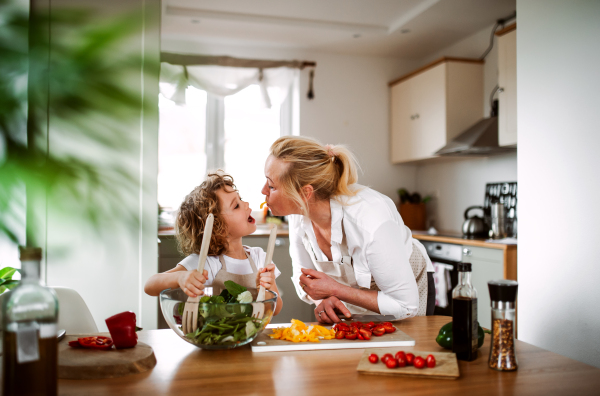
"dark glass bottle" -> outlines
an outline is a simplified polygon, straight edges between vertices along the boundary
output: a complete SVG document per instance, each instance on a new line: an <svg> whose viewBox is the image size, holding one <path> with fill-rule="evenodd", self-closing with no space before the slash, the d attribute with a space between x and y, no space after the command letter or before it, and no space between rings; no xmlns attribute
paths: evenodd
<svg viewBox="0 0 600 396"><path fill-rule="evenodd" d="M40 276L41 248L24 248L20 247L21 271L21 281L19 285L3 298L2 307L4 337L3 342L3 396L17 395L24 396L50 396L57 395L57 379L58 357L57 334L58 304L56 296L53 290L43 286Z"/></svg>
<svg viewBox="0 0 600 396"><path fill-rule="evenodd" d="M458 263L459 279L457 286L453 289L452 296L453 323L452 327L453 331L453 351L459 360L471 361L477 359L478 338L477 299L477 290L472 286L471 279L471 263Z"/></svg>

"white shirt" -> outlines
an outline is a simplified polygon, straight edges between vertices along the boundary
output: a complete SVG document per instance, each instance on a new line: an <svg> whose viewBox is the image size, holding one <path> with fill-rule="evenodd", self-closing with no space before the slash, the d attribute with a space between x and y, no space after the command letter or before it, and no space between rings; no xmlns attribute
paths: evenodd
<svg viewBox="0 0 600 396"><path fill-rule="evenodd" d="M236 259L223 255L229 273L242 275L251 274L253 271L250 263L248 259ZM217 273L223 268L218 256L208 256L204 269L208 271L208 278L205 284L207 286L211 285ZM266 258L266 254L262 248L258 247L252 247L244 246L245 250L249 253L255 264L258 270L262 269ZM177 264L184 267L188 270L196 270L198 267L199 255L194 253L188 256ZM281 273L276 266L275 273L276 279Z"/></svg>
<svg viewBox="0 0 600 396"><path fill-rule="evenodd" d="M404 224L393 201L385 195L366 187L356 186L361 189L355 197L342 197L346 200L344 205L334 199L330 199L331 215L331 248L332 260L337 262L341 261L342 219L349 254L351 255L356 279L359 286L369 288L372 276L380 289L377 299L380 313L384 315L392 315L398 320L416 315L419 304L417 284L409 262L413 247L419 248L427 261L427 272L435 272L433 267L422 244L413 238L410 231ZM310 218L300 215L289 215L290 253L293 265L293 282L300 298L307 303L313 303L299 285L301 268L315 269L310 254L306 250L301 239L305 234L308 238L318 261L328 261L326 255L319 248Z"/></svg>

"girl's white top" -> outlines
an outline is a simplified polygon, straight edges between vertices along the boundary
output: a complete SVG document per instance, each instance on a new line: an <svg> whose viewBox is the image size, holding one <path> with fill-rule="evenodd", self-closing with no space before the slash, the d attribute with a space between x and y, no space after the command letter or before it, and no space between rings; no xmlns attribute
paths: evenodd
<svg viewBox="0 0 600 396"><path fill-rule="evenodd" d="M224 259L226 263L228 272L241 275L252 274L252 269L248 259L236 259L223 255ZM219 260L218 256L208 256L205 264L205 268L208 272L208 279L206 283L207 286L211 285L214 278L221 269L222 265ZM252 247L244 246L244 249L248 252L259 270L264 268L266 253L261 247ZM199 254L191 254L177 264L184 267L188 270L196 270L198 267ZM281 273L276 267L275 272L276 279Z"/></svg>

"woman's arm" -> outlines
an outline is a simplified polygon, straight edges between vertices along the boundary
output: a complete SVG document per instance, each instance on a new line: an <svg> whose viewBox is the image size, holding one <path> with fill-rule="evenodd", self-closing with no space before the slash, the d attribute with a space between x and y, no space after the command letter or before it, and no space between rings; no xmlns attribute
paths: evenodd
<svg viewBox="0 0 600 396"><path fill-rule="evenodd" d="M397 319L407 318L415 315L419 304L418 291L415 278L409 263L410 253L406 251L403 236L404 232L400 225L391 221L383 224L375 233L371 241L365 248L366 257L370 272L381 291L364 290L352 288L338 283L321 272L307 270L303 270L304 275L300 279L300 283L305 285L304 289L312 299L324 299L333 298L362 307L381 314L393 316ZM328 303L323 306L317 313L328 307L332 304ZM336 317L332 318L327 315L330 320L336 322L340 320ZM324 313L320 313L322 319Z"/></svg>
<svg viewBox="0 0 600 396"><path fill-rule="evenodd" d="M208 272L205 269L203 274L201 274L196 270L188 271L183 265L178 265L174 268L162 273L155 274L148 279L145 284L144 291L151 296L158 296L162 290L180 287L188 296L193 297L203 294L204 284L208 276Z"/></svg>

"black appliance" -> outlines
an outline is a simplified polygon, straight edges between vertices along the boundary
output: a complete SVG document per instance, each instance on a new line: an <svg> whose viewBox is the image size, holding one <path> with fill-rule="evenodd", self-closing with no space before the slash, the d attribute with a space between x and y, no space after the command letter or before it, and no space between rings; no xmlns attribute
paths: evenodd
<svg viewBox="0 0 600 396"><path fill-rule="evenodd" d="M440 290L445 290L447 298L445 306L439 306L437 299L434 314L439 315L452 316L452 291L458 283L458 265L462 260L462 246L455 244L434 242L422 240L420 241L424 246L435 268L437 263L447 270L447 274L442 277L434 277L446 284L440 284L436 281L436 292Z"/></svg>

